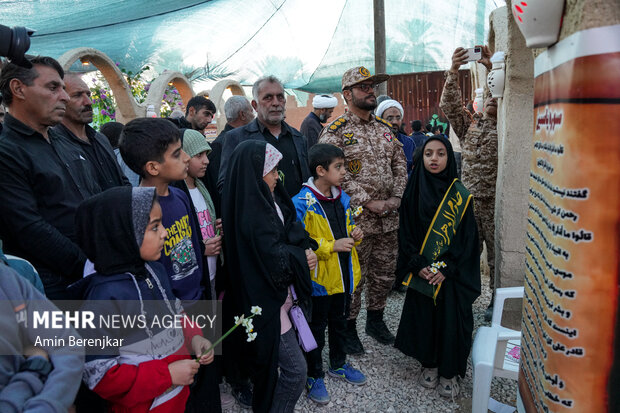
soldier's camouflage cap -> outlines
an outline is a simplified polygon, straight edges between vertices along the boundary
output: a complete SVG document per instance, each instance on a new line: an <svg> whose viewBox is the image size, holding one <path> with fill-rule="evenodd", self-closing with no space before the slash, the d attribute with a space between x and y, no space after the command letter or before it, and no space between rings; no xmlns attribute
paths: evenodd
<svg viewBox="0 0 620 413"><path fill-rule="evenodd" d="M366 68L362 66L358 66L360 67L355 67L346 71L342 78L342 90L359 83L365 81L370 80L377 84L387 81L391 77L386 74L381 74L371 75L370 71Z"/></svg>

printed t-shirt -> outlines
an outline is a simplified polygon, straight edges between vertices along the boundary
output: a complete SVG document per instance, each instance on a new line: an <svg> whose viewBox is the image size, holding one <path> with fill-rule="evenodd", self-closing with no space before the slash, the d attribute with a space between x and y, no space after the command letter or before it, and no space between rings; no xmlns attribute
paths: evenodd
<svg viewBox="0 0 620 413"><path fill-rule="evenodd" d="M202 240L206 241L216 235L214 229L214 220L211 216L207 208L205 200L198 188L189 189L189 190L198 220L198 225L200 228ZM207 256L210 280L214 279L216 275L217 256Z"/></svg>
<svg viewBox="0 0 620 413"><path fill-rule="evenodd" d="M157 197L162 209L162 222L168 234L159 261L165 268L170 278L173 292L180 300L197 300L202 298L203 289L201 285L202 271L202 260L198 259L200 237L193 227L195 221L189 213L193 213L186 195L179 188L169 187L169 195Z"/></svg>

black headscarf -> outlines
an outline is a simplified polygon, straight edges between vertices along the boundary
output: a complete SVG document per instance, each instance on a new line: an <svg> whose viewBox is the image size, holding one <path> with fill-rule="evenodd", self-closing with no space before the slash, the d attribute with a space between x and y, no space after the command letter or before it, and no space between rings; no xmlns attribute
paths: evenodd
<svg viewBox="0 0 620 413"><path fill-rule="evenodd" d="M76 212L76 231L79 245L93 263L97 272L102 275L113 275L127 272L144 276L146 272L144 260L140 256L140 248L149 219L151 210L156 198L155 188L131 187L114 187L92 197L81 203Z"/></svg>
<svg viewBox="0 0 620 413"><path fill-rule="evenodd" d="M452 146L450 142L440 135L434 135L427 140L422 147L417 149L414 155L414 169L404 192L401 204L399 218L400 222L399 233L399 254L397 264L397 280L401 281L411 272L417 274L419 270L431 264L423 256L419 255L422 244L437 209L450 185L457 176L456 163ZM424 167L423 156L426 146L433 141L439 141L447 148L447 166L441 173L433 174ZM468 244L459 234L477 235L477 229L473 213L473 203L467 208L466 215L471 213L471 219L463 219L452 243L450 256L455 255L461 255L471 246L459 244L459 239ZM444 269L448 276L453 271L457 269L453 267ZM460 247L464 251L457 251Z"/></svg>
<svg viewBox="0 0 620 413"><path fill-rule="evenodd" d="M435 135L427 140L415 155L414 161L414 165L419 166L414 171L411 178L417 180L417 185L412 185L411 189L417 189L418 193L412 194L418 198L417 209L419 211L423 226L427 228L431 223L437 208L444 196L446 191L454 179L457 178L457 172L456 163L452 146L450 142L439 135ZM435 174L431 173L424 167L423 156L424 151L428 143L434 141L438 141L445 145L447 153L447 164L445 169L439 173ZM424 232L423 238L426 232Z"/></svg>
<svg viewBox="0 0 620 413"><path fill-rule="evenodd" d="M287 287L293 284L300 301L308 300L311 293L311 284L305 251L310 246L308 236L301 224L296 221L295 209L282 184L278 181L273 196L263 177L266 141L248 140L239 144L231 156L222 197L222 208L225 239L225 253L229 271L229 277L224 299L225 318L230 322L233 315L249 314L251 306L259 305L262 309L262 314L253 320L258 335L256 341L247 344L243 333L235 331L225 350L233 353L237 363L249 369L254 381L254 412L265 412L269 410L278 376L277 371L278 352L280 336L280 308L287 298ZM277 214L274 201L278 203L284 218L284 225Z"/></svg>

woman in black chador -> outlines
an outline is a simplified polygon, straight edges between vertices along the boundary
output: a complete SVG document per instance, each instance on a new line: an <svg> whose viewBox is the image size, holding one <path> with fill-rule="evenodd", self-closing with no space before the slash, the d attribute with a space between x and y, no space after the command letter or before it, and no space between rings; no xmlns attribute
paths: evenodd
<svg viewBox="0 0 620 413"><path fill-rule="evenodd" d="M225 316L231 324L232 316L249 315L252 306L260 306L263 313L252 320L257 334L256 340L248 343L242 328L237 329L224 344L225 355L238 363L237 367L251 378L254 385L252 408L254 412L293 412L296 403L303 390L306 378L306 364L288 315L288 310L293 305L291 285L301 305L310 301L311 289L310 270L316 266L316 256L310 248L310 237L296 218L295 208L278 177L277 164L283 157L271 144L255 140L247 140L238 145L231 157L222 198L223 223L226 241L225 250L229 273L223 303Z"/></svg>
<svg viewBox="0 0 620 413"><path fill-rule="evenodd" d="M473 321L472 304L480 293L480 273L477 229L473 209L472 197L464 186L457 180L456 164L451 143L441 136L435 135L427 140L422 148L414 155L414 170L403 195L400 211L399 250L396 273L398 281L409 285L396 339L395 346L405 354L415 358L422 363L423 369L419 381L424 387L434 388L439 384L438 393L446 397L456 396L459 391L457 375L464 377L472 340Z"/></svg>

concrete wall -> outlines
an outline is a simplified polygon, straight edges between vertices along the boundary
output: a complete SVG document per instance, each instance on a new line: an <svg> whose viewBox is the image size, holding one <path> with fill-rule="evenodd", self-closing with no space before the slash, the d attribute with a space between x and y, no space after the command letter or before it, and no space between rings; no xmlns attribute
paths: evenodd
<svg viewBox="0 0 620 413"><path fill-rule="evenodd" d="M527 225L527 214L532 135L533 131L533 52L525 46L525 42L512 16L505 6L492 12L490 22L489 46L494 51L504 51L506 55L506 81L503 98L498 99L498 177L496 191L495 231L496 269L496 288L523 285L525 270L525 244ZM521 303L519 302L507 303L503 324L519 328L521 315Z"/></svg>
<svg viewBox="0 0 620 413"><path fill-rule="evenodd" d="M526 48L524 40L512 16L505 6L490 14L491 24L490 45L493 50L506 52L506 83L503 97L498 101L498 173L495 222L496 226L496 287L503 287L523 285L526 235L530 161L531 157L531 142L533 130L533 56L531 50Z"/></svg>
<svg viewBox="0 0 620 413"><path fill-rule="evenodd" d="M562 26L560 33L560 40L565 38L578 31L596 27L612 25L620 23L620 2L617 0L567 0L566 3Z"/></svg>

